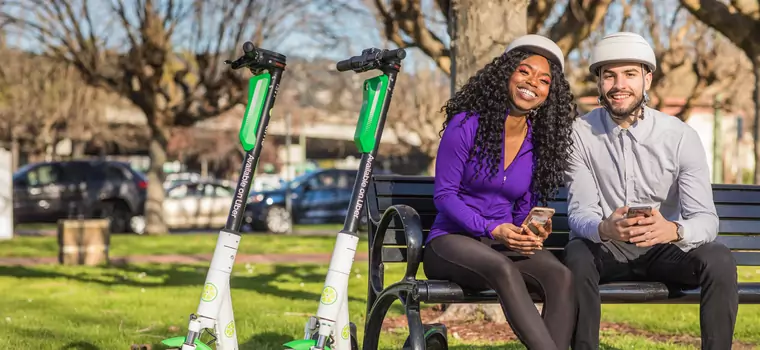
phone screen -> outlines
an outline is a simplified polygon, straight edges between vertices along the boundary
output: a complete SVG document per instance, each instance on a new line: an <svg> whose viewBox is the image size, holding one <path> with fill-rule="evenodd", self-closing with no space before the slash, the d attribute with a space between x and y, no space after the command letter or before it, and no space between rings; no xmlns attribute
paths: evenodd
<svg viewBox="0 0 760 350"><path fill-rule="evenodd" d="M544 225L548 221L551 216L551 215L544 213L535 213L531 215L530 216L528 222L529 223L535 222L539 224Z"/></svg>
<svg viewBox="0 0 760 350"><path fill-rule="evenodd" d="M650 206L641 206L637 207L632 207L628 209L627 216L628 218L641 217L648 217L652 215L652 207Z"/></svg>
<svg viewBox="0 0 760 350"><path fill-rule="evenodd" d="M527 218L526 223L531 231L535 234L539 234L538 229L533 225L533 221L534 222L541 226L545 225L548 221L554 214L554 210L551 208L546 208L536 207L538 208L533 208Z"/></svg>

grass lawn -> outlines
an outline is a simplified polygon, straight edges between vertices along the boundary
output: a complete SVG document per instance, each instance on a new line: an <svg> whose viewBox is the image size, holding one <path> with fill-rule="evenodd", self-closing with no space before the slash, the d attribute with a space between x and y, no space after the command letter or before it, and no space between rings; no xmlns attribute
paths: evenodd
<svg viewBox="0 0 760 350"><path fill-rule="evenodd" d="M124 235L111 235L110 256L186 254L212 254L215 246L218 234L214 233L184 233L156 236ZM331 253L339 227L334 234L314 236L293 236L269 234L243 234L238 254L291 253ZM0 257L55 257L58 253L58 245L56 236L16 236L10 241L0 241ZM366 235L362 235L362 242L366 245Z"/></svg>
<svg viewBox="0 0 760 350"><path fill-rule="evenodd" d="M336 232L342 228L342 224L334 224L298 224L294 225L293 230L297 232L303 230L303 231L316 230L331 230ZM57 225L54 223L25 223L23 224L18 224L16 227L17 230L24 231L54 231L57 229Z"/></svg>
<svg viewBox="0 0 760 350"><path fill-rule="evenodd" d="M0 349L126 349L133 343L157 344L162 338L184 334L187 326L187 316L195 311L206 270L204 265L171 265L146 264L121 267L80 267L46 266L20 267L0 266L0 288L4 301L0 306ZM306 316L315 312L326 269L325 265L241 265L234 269L232 294L241 349L282 349L280 344L301 337ZM604 305L604 320L624 322L636 327L662 333L677 333L699 336L698 306L638 306ZM355 265L350 284L350 306L352 320L361 327L365 315L366 263ZM747 342L760 343L760 305L740 306L736 337ZM603 349L687 349L679 346L649 342L646 338L623 334L605 333ZM519 344L461 344L452 339L451 349L523 349ZM384 333L381 349L399 349L406 335ZM386 274L386 281L398 280L403 270L400 265L390 265ZM760 280L760 273L754 269L741 268L741 280ZM390 312L396 316L401 311L398 307Z"/></svg>

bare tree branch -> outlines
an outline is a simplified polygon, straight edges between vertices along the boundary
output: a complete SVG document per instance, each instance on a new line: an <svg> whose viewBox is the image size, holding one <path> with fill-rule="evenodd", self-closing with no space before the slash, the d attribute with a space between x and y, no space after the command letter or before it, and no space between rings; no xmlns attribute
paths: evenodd
<svg viewBox="0 0 760 350"><path fill-rule="evenodd" d="M549 31L549 37L556 42L566 55L573 50L595 30L601 23L607 12L607 10L612 2L611 0L575 1L571 0L561 18L553 25Z"/></svg>
<svg viewBox="0 0 760 350"><path fill-rule="evenodd" d="M718 0L680 0L680 2L689 12L702 22L711 27L719 31L735 44L746 52L750 57L760 55L760 38L757 34L760 30L760 21L757 8L759 4L757 0L732 1L732 6L727 5ZM739 10L734 12L732 8Z"/></svg>
<svg viewBox="0 0 760 350"><path fill-rule="evenodd" d="M111 0L110 7L102 7L102 1L78 0L25 0L13 2L0 9L0 18L33 38L49 56L75 66L90 85L106 88L125 97L145 114L150 136L149 153L152 161L148 171L147 232L154 233L167 232L160 213L163 199L163 164L167 159L166 150L172 126L191 125L200 120L221 114L244 102L246 85L242 74L222 67L222 59L232 58L240 49L241 41L252 40L260 46L271 48L299 30L311 29L315 19L304 19L310 8L331 9L331 1L285 0L241 0L229 1L197 0L193 1L145 0L133 2ZM113 33L100 32L93 22L95 18L102 22L118 23ZM105 44L108 38L121 35L125 38L111 47ZM91 12L98 8L104 12L97 15Z"/></svg>
<svg viewBox="0 0 760 350"><path fill-rule="evenodd" d="M399 47L406 48L414 46L418 48L432 59L446 74L450 74L450 52L439 35L432 31L429 27L422 10L422 4L420 0L373 0L378 13L378 20L384 24L386 37ZM438 10L443 11L443 17L448 19L449 1L437 1ZM404 39L408 36L411 40Z"/></svg>
<svg viewBox="0 0 760 350"><path fill-rule="evenodd" d="M451 49L444 42L445 31L436 32L431 26L429 18L444 18L450 24L451 0L436 0L436 7L439 13L433 14L423 13L421 0L370 0L377 13L377 20L383 24L384 36L396 45L403 48L416 47L433 60L445 74L451 74ZM601 24L612 0L595 0L591 1L569 0L564 14L548 29L549 37L556 41L566 54L573 50ZM534 33L544 28L547 20L557 2L553 0L542 0L540 1L531 1L528 7L527 32ZM481 2L484 10L499 13L499 9L514 7L510 2L493 3ZM509 44L502 40L493 42L503 46Z"/></svg>
<svg viewBox="0 0 760 350"><path fill-rule="evenodd" d="M531 1L528 7L528 26L527 31L530 33L536 33L540 31L544 28L545 24L555 5L557 1L553 0L538 0L536 1Z"/></svg>

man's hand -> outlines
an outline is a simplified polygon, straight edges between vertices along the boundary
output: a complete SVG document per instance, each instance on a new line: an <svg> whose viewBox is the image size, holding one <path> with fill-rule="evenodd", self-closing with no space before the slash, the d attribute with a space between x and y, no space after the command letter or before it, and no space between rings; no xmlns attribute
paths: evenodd
<svg viewBox="0 0 760 350"><path fill-rule="evenodd" d="M637 226L631 229L630 233L631 237L630 242L635 244L639 247L649 247L658 244L672 242L678 238L676 224L665 219L657 209L653 207L652 212L652 216L644 218L637 218Z"/></svg>
<svg viewBox="0 0 760 350"><path fill-rule="evenodd" d="M531 250L541 250L543 244L541 238L535 235L531 231L526 232L521 228L509 223L505 223L496 227L492 232L493 237L502 242L511 249L526 255L534 254Z"/></svg>
<svg viewBox="0 0 760 350"><path fill-rule="evenodd" d="M618 240L619 241L628 242L632 236L631 231L641 218L626 218L625 215L629 208L625 206L617 209L607 218L603 220L599 227L600 235L604 239Z"/></svg>

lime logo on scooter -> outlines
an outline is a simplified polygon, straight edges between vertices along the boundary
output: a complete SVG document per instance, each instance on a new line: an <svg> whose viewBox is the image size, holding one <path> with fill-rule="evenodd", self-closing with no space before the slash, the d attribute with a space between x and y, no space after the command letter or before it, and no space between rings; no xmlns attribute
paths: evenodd
<svg viewBox="0 0 760 350"><path fill-rule="evenodd" d="M216 297L218 293L218 290L216 286L209 282L205 284L203 290L201 298L201 300L205 302L209 302L213 301Z"/></svg>
<svg viewBox="0 0 760 350"><path fill-rule="evenodd" d="M350 331L349 324L346 324L343 328L341 333L341 337L344 339L348 339L350 335Z"/></svg>
<svg viewBox="0 0 760 350"><path fill-rule="evenodd" d="M336 289L330 286L326 286L322 291L321 300L320 300L322 304L329 305L334 304L337 299L337 294Z"/></svg>
<svg viewBox="0 0 760 350"><path fill-rule="evenodd" d="M229 338L233 337L233 336L235 332L235 328L234 321L230 321L225 328L225 335Z"/></svg>

